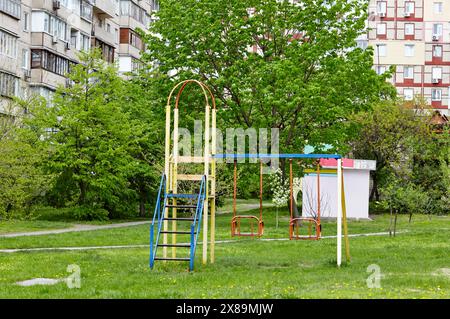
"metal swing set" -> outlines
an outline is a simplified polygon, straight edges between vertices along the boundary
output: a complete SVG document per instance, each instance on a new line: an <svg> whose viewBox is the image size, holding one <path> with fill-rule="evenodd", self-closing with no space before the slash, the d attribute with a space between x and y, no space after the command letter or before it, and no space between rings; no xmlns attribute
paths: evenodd
<svg viewBox="0 0 450 319"><path fill-rule="evenodd" d="M150 229L150 265L152 269L156 260L169 261L189 261L189 270L193 270L196 249L200 241L202 242L202 263L206 265L208 258L208 242L209 246L210 263L215 263L215 231L216 159L234 159L233 216L231 222L231 236L242 236L261 237L264 233L263 208L262 202L263 196L263 166L262 159L276 158L289 160L290 209L289 239L305 239L318 240L321 236L320 207L320 165L317 166L318 184L318 218L294 217L293 180L293 171L292 164L293 160L312 159L337 159L337 167L335 171L337 175L337 265L341 266L342 256L342 224L344 224L344 234L347 262L350 258L345 208L345 196L343 187L342 157L336 154L216 154L215 147L209 147L209 140L212 145L216 145L216 110L214 97L210 89L202 82L195 80L185 80L175 85L168 97L166 108L165 151L165 163ZM197 85L201 90L205 99L205 130L203 144L203 156L180 156L178 144L179 103L181 95L185 88L190 83ZM237 214L236 204L237 188L237 162L238 158L248 158L259 159L260 166L259 209L259 216ZM202 165L203 174L178 174L178 168L180 164L198 164ZM198 192L184 194L178 193L178 181L189 181L198 182ZM309 223L308 232L306 236L299 234L299 226L305 222ZM241 224L244 219L250 221L250 232L246 233L241 231ZM190 236L189 244L179 243L177 239L178 235ZM188 248L188 256L179 257L177 249ZM190 211L189 217L183 217L177 216L177 211L186 210ZM182 230L178 229L178 222L183 223L189 222L189 229ZM178 88L174 108L171 107L171 98ZM315 229L315 236L311 235L312 225ZM173 125L173 143L171 139L171 129ZM172 248L172 253L170 257L168 247ZM162 257L156 254L162 249ZM202 229L202 235L201 241L198 236ZM187 200L195 203L183 203ZM172 237L170 243L168 234Z"/></svg>

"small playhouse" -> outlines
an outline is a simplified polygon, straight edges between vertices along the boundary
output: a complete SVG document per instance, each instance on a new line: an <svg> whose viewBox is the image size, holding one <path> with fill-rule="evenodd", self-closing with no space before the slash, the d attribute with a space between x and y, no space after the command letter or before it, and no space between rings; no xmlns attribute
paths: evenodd
<svg viewBox="0 0 450 319"><path fill-rule="evenodd" d="M336 193L337 185L337 174L334 172L337 165L337 159L320 159L320 165L323 169L318 178L316 172L306 173L301 183L302 199L302 217L316 217L317 213L317 206L318 198L320 198L320 212L321 218L336 218L337 197ZM370 176L370 171L376 170L376 161L372 160L348 159L342 159L343 167L343 173L345 177L345 193L347 214L347 218L360 219L369 219L369 206ZM318 196L318 183L319 183L320 195Z"/></svg>

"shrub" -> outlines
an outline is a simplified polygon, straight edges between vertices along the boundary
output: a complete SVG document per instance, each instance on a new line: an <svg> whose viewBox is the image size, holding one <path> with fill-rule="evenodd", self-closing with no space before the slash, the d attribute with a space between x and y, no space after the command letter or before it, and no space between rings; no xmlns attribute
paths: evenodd
<svg viewBox="0 0 450 319"><path fill-rule="evenodd" d="M110 219L108 217L109 213L106 209L87 206L76 206L78 207L73 207L70 211L70 212L74 219L79 220L90 220L88 221L96 220L100 220L102 221Z"/></svg>

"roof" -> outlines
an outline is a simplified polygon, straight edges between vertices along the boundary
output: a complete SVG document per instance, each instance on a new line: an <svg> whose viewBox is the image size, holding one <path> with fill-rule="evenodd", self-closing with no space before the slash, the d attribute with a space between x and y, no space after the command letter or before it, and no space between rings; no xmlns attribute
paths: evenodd
<svg viewBox="0 0 450 319"><path fill-rule="evenodd" d="M214 154L213 157L216 158L235 158L233 159L242 158L285 158L289 159L302 158L329 159L337 159L341 158L341 155L335 154L295 154L297 153L289 154L270 154L250 153L244 153L240 154Z"/></svg>

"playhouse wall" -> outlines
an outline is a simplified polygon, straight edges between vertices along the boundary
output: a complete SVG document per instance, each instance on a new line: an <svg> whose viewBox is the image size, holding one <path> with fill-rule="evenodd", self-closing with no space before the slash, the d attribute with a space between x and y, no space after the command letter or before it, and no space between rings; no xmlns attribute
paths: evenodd
<svg viewBox="0 0 450 319"><path fill-rule="evenodd" d="M344 181L347 217L349 218L364 219L368 218L369 198L369 170L344 170ZM320 178L321 200L321 216L324 218L335 218L337 214L337 175L331 175L321 174ZM302 188L302 216L307 217L312 217L317 210L317 175L313 174L304 176Z"/></svg>

